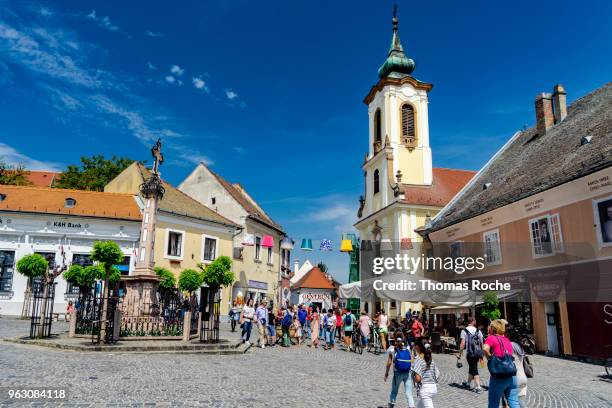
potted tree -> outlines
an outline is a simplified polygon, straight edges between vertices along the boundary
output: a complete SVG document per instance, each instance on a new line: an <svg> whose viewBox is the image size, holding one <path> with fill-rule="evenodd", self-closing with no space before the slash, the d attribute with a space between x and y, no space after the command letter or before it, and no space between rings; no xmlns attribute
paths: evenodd
<svg viewBox="0 0 612 408"><path fill-rule="evenodd" d="M120 278L120 272L113 266L122 262L124 256L122 251L116 243L112 241L99 241L94 244L91 255L91 259L98 262L102 267L104 271L103 302L101 319L103 323L100 330L100 336L106 343L107 339L106 327L108 320L108 306L109 288L111 281L111 277L112 275L115 286Z"/></svg>
<svg viewBox="0 0 612 408"><path fill-rule="evenodd" d="M18 272L28 278L28 282L24 298L24 306L22 314L22 318L29 317L24 315L26 309L29 310L29 307L26 308L26 303L29 303L31 299L32 289L32 284L36 278L43 276L47 270L48 266L48 262L39 254L32 254L25 256L18 261L16 266Z"/></svg>
<svg viewBox="0 0 612 408"><path fill-rule="evenodd" d="M201 331L201 341L207 341L214 342L218 341L220 306L220 289L231 285L234 281L235 277L232 271L232 262L230 258L226 256L220 256L208 265L198 264L201 270L202 282L207 285L201 289L201 303L202 321L205 322L206 330Z"/></svg>

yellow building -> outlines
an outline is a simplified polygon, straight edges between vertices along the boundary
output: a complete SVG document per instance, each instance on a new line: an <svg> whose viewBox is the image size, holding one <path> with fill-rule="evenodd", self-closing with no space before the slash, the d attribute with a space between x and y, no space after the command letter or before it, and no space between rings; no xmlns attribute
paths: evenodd
<svg viewBox="0 0 612 408"><path fill-rule="evenodd" d="M387 58L378 71L379 80L371 89L363 102L368 106L369 126L369 148L362 166L365 182L364 194L361 198L356 227L362 240L369 240L380 244L384 242L404 243L406 247L421 240L415 230L424 225L427 219L434 216L470 179L475 173L471 171L457 170L432 167L432 153L429 141L428 94L434 85L414 79L411 75L415 67L414 61L406 56L398 36L398 20L394 16L392 43ZM375 298L363 303L361 307L372 313L376 307L384 306L392 316L402 314L410 307L416 305L405 304L402 311L393 301L382 306Z"/></svg>
<svg viewBox="0 0 612 408"><path fill-rule="evenodd" d="M280 291L281 270L289 271L290 267L290 240L286 239L286 235L281 226L274 222L239 183L230 183L207 167L204 163L200 163L184 181L179 185L179 189L200 202L209 206L237 224L242 228L234 239L234 251L233 262L236 281L233 286L230 298L223 297L223 301L229 299L241 302L252 297L256 301L262 298L267 298L277 304L283 300ZM272 246L265 246L268 242Z"/></svg>
<svg viewBox="0 0 612 408"><path fill-rule="evenodd" d="M199 263L209 263L222 254L231 258L233 249L232 240L239 226L165 182L164 183L165 193L159 204L155 236L154 258L156 266L167 268L173 272L177 278L183 269L197 269ZM145 204L139 195L140 185L149 177L150 173L141 163L135 162L104 187L106 192L129 193L139 196L138 202L142 209ZM231 288L222 290L222 299L228 299ZM227 302L222 302L221 314L228 314Z"/></svg>

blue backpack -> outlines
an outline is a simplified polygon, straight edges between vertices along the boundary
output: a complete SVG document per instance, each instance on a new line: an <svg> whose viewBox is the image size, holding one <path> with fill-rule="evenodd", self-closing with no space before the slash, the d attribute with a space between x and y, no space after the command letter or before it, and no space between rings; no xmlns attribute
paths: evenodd
<svg viewBox="0 0 612 408"><path fill-rule="evenodd" d="M281 326L284 327L290 327L293 322L293 317L287 312L283 317L281 321Z"/></svg>
<svg viewBox="0 0 612 408"><path fill-rule="evenodd" d="M409 349L402 349L395 352L394 359L394 365L396 370L402 372L409 372L411 368L411 354Z"/></svg>

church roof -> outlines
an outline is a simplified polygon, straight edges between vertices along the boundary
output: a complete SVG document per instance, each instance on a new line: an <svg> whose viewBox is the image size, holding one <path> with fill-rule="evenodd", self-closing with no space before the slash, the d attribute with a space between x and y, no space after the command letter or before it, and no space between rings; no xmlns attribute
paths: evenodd
<svg viewBox="0 0 612 408"><path fill-rule="evenodd" d="M332 289L332 290L336 288L333 282L329 280L326 274L317 267L313 267L306 275L292 285L293 288L299 288L322 289Z"/></svg>
<svg viewBox="0 0 612 408"><path fill-rule="evenodd" d="M612 82L608 82L597 90L579 99L568 108L567 118L547 130L545 134L539 135L535 126L529 129L519 132L510 140L454 199L450 204L434 217L430 227L425 229L425 233L433 232L504 206L608 167L612 166ZM586 144L582 139L587 136L592 136Z"/></svg>
<svg viewBox="0 0 612 408"><path fill-rule="evenodd" d="M407 56L406 55L401 44L398 32L398 20L396 16L396 11L397 7L395 7L392 21L393 27L393 32L391 44L387 58L378 71L378 75L380 79L388 77L393 77L400 78L411 74L414 70L416 66L415 61Z"/></svg>
<svg viewBox="0 0 612 408"><path fill-rule="evenodd" d="M401 184L401 189L404 194L404 198L400 200L401 203L418 205L442 207L449 203L454 196L463 188L476 173L475 171L441 168L432 168L433 177L432 186Z"/></svg>
<svg viewBox="0 0 612 408"><path fill-rule="evenodd" d="M54 182L59 178L60 173L52 171L29 171L26 177L29 182L34 186L41 187L52 187Z"/></svg>

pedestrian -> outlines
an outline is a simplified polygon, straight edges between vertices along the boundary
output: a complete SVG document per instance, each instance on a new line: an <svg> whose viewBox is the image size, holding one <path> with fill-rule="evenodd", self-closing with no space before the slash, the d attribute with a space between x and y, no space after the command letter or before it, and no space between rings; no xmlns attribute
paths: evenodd
<svg viewBox="0 0 612 408"><path fill-rule="evenodd" d="M387 348L388 321L388 317L383 308L377 318L377 324L381 342L382 350L386 350Z"/></svg>
<svg viewBox="0 0 612 408"><path fill-rule="evenodd" d="M307 330L306 326L307 322L308 312L306 305L299 305L298 308L297 315L300 326L303 330L300 331L303 332L303 335L306 336ZM304 338L305 341L305 337Z"/></svg>
<svg viewBox="0 0 612 408"><path fill-rule="evenodd" d="M289 347L291 342L290 339L290 329L293 323L293 315L291 309L283 307L282 310L283 316L281 320L281 325L283 340L283 344L282 342L283 347Z"/></svg>
<svg viewBox="0 0 612 408"><path fill-rule="evenodd" d="M352 344L352 340L353 326L355 322L355 317L349 309L346 310L342 318L343 329L344 335L344 345L346 350L350 350Z"/></svg>
<svg viewBox="0 0 612 408"><path fill-rule="evenodd" d="M422 341L422 337L424 333L424 328L423 324L419 321L417 314L413 314L412 319L410 326L411 333L414 343L421 343Z"/></svg>
<svg viewBox="0 0 612 408"><path fill-rule="evenodd" d="M240 319L241 310L239 306L236 301L233 301L232 306L230 310L231 331L234 332L237 324Z"/></svg>
<svg viewBox="0 0 612 408"><path fill-rule="evenodd" d="M262 349L264 348L267 341L268 312L267 307L267 301L264 299L259 305L256 310L255 314L259 332L259 344Z"/></svg>
<svg viewBox="0 0 612 408"><path fill-rule="evenodd" d="M325 349L334 348L335 340L336 323L336 319L334 314L332 310L330 309L327 314L327 319L326 323L327 327L327 336Z"/></svg>
<svg viewBox="0 0 612 408"><path fill-rule="evenodd" d="M511 342L513 351L512 355L516 366L517 372L516 377L517 381L518 393L519 406L522 408L526 408L526 402L525 402L527 391L527 383L528 379L524 367L524 363L525 353L521 345L516 342ZM509 405L507 401L504 396L504 407L508 407Z"/></svg>
<svg viewBox="0 0 612 408"><path fill-rule="evenodd" d="M322 308L319 313L320 326L320 333L322 333L322 337L321 335L320 338L325 343L327 328L326 324L324 324L323 320L326 320L327 312L325 308Z"/></svg>
<svg viewBox="0 0 612 408"><path fill-rule="evenodd" d="M459 360L463 354L463 350L466 350L466 358L468 365L468 380L463 382L463 386L479 394L483 391L482 390L478 368L479 361L483 358L483 342L484 344L483 336L479 329L476 326L476 321L475 317L472 316L468 317L468 324L461 332L460 339L460 348L458 356ZM471 383L474 382L474 387Z"/></svg>
<svg viewBox="0 0 612 408"><path fill-rule="evenodd" d="M72 315L72 313L74 310L73 302L71 301L69 301L66 309L65 320L66 322L69 321Z"/></svg>
<svg viewBox="0 0 612 408"><path fill-rule="evenodd" d="M359 326L362 342L363 347L367 347L369 336L370 338L370 328L371 320L370 318L365 311L362 311L358 323L359 321Z"/></svg>
<svg viewBox="0 0 612 408"><path fill-rule="evenodd" d="M315 347L316 348L318 348L318 345L319 341L318 336L320 324L320 318L318 310L318 307L315 307L315 309L311 316L311 330L312 328L311 337L311 345Z"/></svg>
<svg viewBox="0 0 612 408"><path fill-rule="evenodd" d="M268 339L268 345L272 346L276 345L276 316L273 312L273 310L272 306L268 306L268 319L267 323Z"/></svg>
<svg viewBox="0 0 612 408"><path fill-rule="evenodd" d="M418 346L423 349L423 358L415 359L415 364L413 368L415 384L416 382L420 387L418 408L434 408L433 400L437 392L437 384L440 373L439 369L433 361L431 349L428 347L424 347Z"/></svg>
<svg viewBox="0 0 612 408"><path fill-rule="evenodd" d="M385 383L388 379L390 367L393 366L393 376L391 390L389 398L388 407L393 408L395 404L400 385L403 383L409 408L414 408L415 404L412 390L411 367L411 354L409 349L404 341L400 332L396 332L393 344L387 351L387 359L384 378Z"/></svg>
<svg viewBox="0 0 612 408"><path fill-rule="evenodd" d="M339 308L335 311L336 325L336 334L338 338L338 342L342 341L342 316L340 308Z"/></svg>
<svg viewBox="0 0 612 408"><path fill-rule="evenodd" d="M488 408L499 408L501 397L505 396L510 408L519 408L518 387L516 374L517 372L516 367L512 359L512 345L509 339L504 336L505 332L505 322L499 319L494 319L489 326L489 335L485 341L483 347L483 351L488 360L488 367L491 377L489 381L488 396Z"/></svg>
<svg viewBox="0 0 612 408"><path fill-rule="evenodd" d="M252 322L254 317L255 311L253 307L254 300L251 297L243 308L241 313L240 322L242 330L241 337L243 343L250 345L250 338L252 327Z"/></svg>

